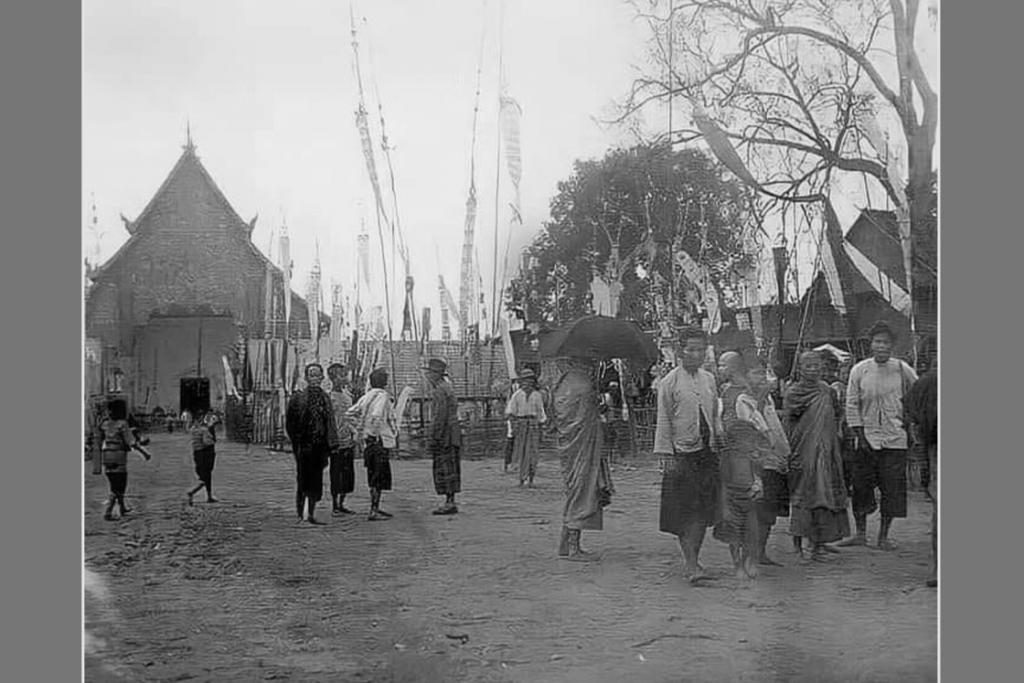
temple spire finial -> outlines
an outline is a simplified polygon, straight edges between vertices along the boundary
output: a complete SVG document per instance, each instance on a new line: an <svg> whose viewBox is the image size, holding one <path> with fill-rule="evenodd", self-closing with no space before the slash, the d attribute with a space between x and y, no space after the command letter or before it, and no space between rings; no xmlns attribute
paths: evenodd
<svg viewBox="0 0 1024 683"><path fill-rule="evenodd" d="M186 123L186 144L182 147L186 152L193 153L195 152L195 146L191 134L190 126L190 122L187 118Z"/></svg>

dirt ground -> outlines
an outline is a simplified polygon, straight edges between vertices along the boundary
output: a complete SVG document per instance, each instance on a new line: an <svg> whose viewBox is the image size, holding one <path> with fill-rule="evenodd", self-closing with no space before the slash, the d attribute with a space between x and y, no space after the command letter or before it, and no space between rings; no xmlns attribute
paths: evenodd
<svg viewBox="0 0 1024 683"><path fill-rule="evenodd" d="M220 504L185 506L184 492L195 480L185 435L153 435L151 463L131 456L127 519L107 523L101 517L107 482L86 463L84 507L85 563L109 589L109 601L86 597L86 681L588 681L934 681L937 676L937 592L923 586L928 573L930 508L923 493L911 493L909 517L894 524L895 553L862 548L847 549L830 564L802 564L789 552L788 520L777 523L768 551L786 566L767 569L755 583L730 577L728 547L708 537L701 561L721 578L698 588L683 581L677 543L657 529L660 475L653 457L615 465L613 473L617 494L606 512L604 532L584 532L583 547L601 552L601 560L586 565L556 559L561 507L560 469L553 453L542 457L536 489L517 489L515 475L502 473L501 458L464 462L459 515L432 517L436 504L428 460L401 459L393 462L395 490L385 494L383 507L396 515L390 521L368 522L365 471L357 461L357 489L346 503L361 514L331 518L328 508L324 528L295 523L292 455L220 442L213 481Z"/></svg>

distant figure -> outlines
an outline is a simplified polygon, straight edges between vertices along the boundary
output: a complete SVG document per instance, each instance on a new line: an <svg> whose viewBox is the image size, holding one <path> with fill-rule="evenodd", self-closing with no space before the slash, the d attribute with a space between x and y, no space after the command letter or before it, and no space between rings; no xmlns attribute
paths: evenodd
<svg viewBox="0 0 1024 683"><path fill-rule="evenodd" d="M513 462L514 448L514 430L512 418L508 416L506 411L506 438L504 456L503 471L507 473L509 465ZM519 389L518 383L513 378L506 402L510 402L512 398Z"/></svg>
<svg viewBox="0 0 1024 683"><path fill-rule="evenodd" d="M127 485L127 455L129 450L137 449L148 462L152 456L138 448L142 445L136 431L130 427L128 420L127 405L125 399L115 398L107 402L107 414L97 427L94 442L99 445L103 468L109 483L110 493L103 518L108 521L114 520L113 510L116 503L122 517L132 510L126 506L124 499Z"/></svg>
<svg viewBox="0 0 1024 683"><path fill-rule="evenodd" d="M353 492L355 479L354 468L355 443L353 433L352 418L346 414L353 404L344 365L335 362L328 367L327 373L333 387L329 395L331 400L336 433L338 437L338 447L331 452L329 472L333 514L355 514L344 506L345 495Z"/></svg>
<svg viewBox="0 0 1024 683"><path fill-rule="evenodd" d="M462 443L461 427L457 411L457 400L450 383L446 380L447 366L442 359L430 359L423 369L429 386L431 403L431 420L428 430L428 449L433 461L433 478L436 494L445 496L444 504L432 512L436 515L450 515L458 512L455 497L461 490L461 466L460 451Z"/></svg>
<svg viewBox="0 0 1024 683"><path fill-rule="evenodd" d="M913 385L906 399L908 417L914 431L915 439L919 441L926 447L929 459L929 478L927 490L933 506L932 523L932 557L931 576L926 582L929 587L937 587L937 568L938 561L937 552L938 530L937 526L938 508L938 369L937 356L933 356L930 369Z"/></svg>
<svg viewBox="0 0 1024 683"><path fill-rule="evenodd" d="M557 431L565 490L565 503L563 511L563 526L558 552L559 557L573 561L588 561L596 558L595 554L583 550L580 545L581 530L601 530L603 526L603 508L609 504L614 491L608 463L603 456L599 407L600 398L596 384L596 369L591 361L581 358L559 359L559 376L552 388L552 410Z"/></svg>
<svg viewBox="0 0 1024 683"><path fill-rule="evenodd" d="M877 541L878 549L894 550L895 546L888 538L893 519L907 517L907 476L906 467L908 442L904 416L904 399L917 378L915 371L905 362L892 357L892 347L896 337L892 329L882 321L874 325L870 331L872 357L859 362L851 369L846 394L846 420L854 434L856 453L853 460L853 510L857 533L838 545L866 545L866 517L880 507L881 519ZM880 490L880 505L876 501L875 488Z"/></svg>
<svg viewBox="0 0 1024 683"><path fill-rule="evenodd" d="M790 423L789 440L792 453L789 465L789 484L791 511L790 529L795 552L803 558L802 541L806 537L812 544L811 560L824 561L826 552L839 552L826 544L842 539L849 531L846 490L843 478L843 466L839 435L839 425L842 408L830 387L821 379L822 357L819 352L809 351L802 354L799 361L800 379L789 387L783 403Z"/></svg>
<svg viewBox="0 0 1024 683"><path fill-rule="evenodd" d="M397 448L398 426L394 403L386 389L389 377L385 368L377 368L369 374L370 389L349 410L347 415L355 421L355 434L362 446L364 463L367 473L367 482L371 497L371 506L368 521L389 520L393 515L380 508L382 491L389 491L392 487L392 474L390 466L390 456L393 449Z"/></svg>
<svg viewBox="0 0 1024 683"><path fill-rule="evenodd" d="M193 505L193 496L205 487L208 503L214 503L218 502L212 494L212 472L214 468L216 456L215 451L216 436L215 427L218 421L216 414L211 411L199 414L199 418L190 428L193 458L195 469L199 482L195 487L187 492L187 499L189 506Z"/></svg>
<svg viewBox="0 0 1024 683"><path fill-rule="evenodd" d="M658 385L657 404L657 422L653 450L665 462L661 490L659 530L677 536L684 563L684 574L692 584L711 577L699 562L699 554L707 528L714 525L719 514L720 492L720 477L717 450L720 430L715 376L703 368L707 346L706 334L699 328L691 327L680 331L679 365L662 378Z"/></svg>
<svg viewBox="0 0 1024 683"><path fill-rule="evenodd" d="M537 389L536 376L532 369L524 369L516 380L520 387L512 396L506 407L505 413L513 427L513 459L518 465L520 487L526 482L532 488L539 456L541 426L547 422L542 396Z"/></svg>
<svg viewBox="0 0 1024 683"><path fill-rule="evenodd" d="M338 441L331 402L328 396L321 388L324 377L322 366L317 362L306 365L304 375L307 387L295 393L289 402L286 413L286 432L291 442L296 464L296 511L299 521L303 520L304 510L308 504L307 522L314 525L325 524L315 517L315 505L321 500L323 491L323 472L327 465L331 451L337 447Z"/></svg>

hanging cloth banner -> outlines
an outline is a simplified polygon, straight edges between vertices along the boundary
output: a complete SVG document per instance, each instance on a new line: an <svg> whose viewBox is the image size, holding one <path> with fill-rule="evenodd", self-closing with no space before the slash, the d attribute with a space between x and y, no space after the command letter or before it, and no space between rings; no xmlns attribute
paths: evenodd
<svg viewBox="0 0 1024 683"><path fill-rule="evenodd" d="M471 316L470 311L473 305L473 245L477 208L477 203L475 183L472 177L466 204L466 212L464 224L464 237L462 258L460 274L460 290L459 307L449 306L451 313L456 314L461 329L464 322L469 320Z"/></svg>
<svg viewBox="0 0 1024 683"><path fill-rule="evenodd" d="M414 335L414 312L412 307L413 280L412 276L407 276L405 280L405 299L403 311L403 325L401 333L403 336L407 334Z"/></svg>
<svg viewBox="0 0 1024 683"><path fill-rule="evenodd" d="M514 219L522 225L522 218L519 187L522 173L522 161L520 131L520 119L522 112L521 108L517 101L507 94L503 93L500 98L500 107L499 114L502 137L504 141L508 170L515 192L515 198L512 206L514 213Z"/></svg>
<svg viewBox="0 0 1024 683"><path fill-rule="evenodd" d="M844 250L854 265L883 298L887 301L898 311L904 315L909 316L910 312L910 298L907 292L880 269L864 254L849 242L844 242Z"/></svg>
<svg viewBox="0 0 1024 683"><path fill-rule="evenodd" d="M285 330L284 337L289 338L288 327L291 317L291 282L292 266L290 254L290 241L287 232L287 227L283 225L279 239L279 254L280 264L283 274L283 290L285 325Z"/></svg>
<svg viewBox="0 0 1024 683"><path fill-rule="evenodd" d="M370 277L370 259L369 255L370 249L370 237L368 233L364 232L359 234L358 239L358 276L364 286L369 289L371 284Z"/></svg>
<svg viewBox="0 0 1024 683"><path fill-rule="evenodd" d="M307 315L310 333L310 338L315 346L319 337L319 307L320 281L319 268L315 267L316 269L310 273L309 281L307 288L306 302L307 306Z"/></svg>
<svg viewBox="0 0 1024 683"><path fill-rule="evenodd" d="M271 258L273 242L273 237L271 234L270 247L268 250L265 273L264 294L264 333L272 331L273 327L273 310L274 306L273 275L274 268Z"/></svg>
<svg viewBox="0 0 1024 683"><path fill-rule="evenodd" d="M735 175L749 185L759 188L759 184L754 178L749 171L722 129L712 120L700 105L695 104L692 116L694 123L702 134L717 158Z"/></svg>
<svg viewBox="0 0 1024 683"><path fill-rule="evenodd" d="M443 276L439 276L439 288L443 305L454 319L461 329L464 323L461 315L455 305L454 300L444 281Z"/></svg>
<svg viewBox="0 0 1024 683"><path fill-rule="evenodd" d="M839 313L843 315L847 313L847 295L844 288L844 278L839 269L838 263L847 258L844 246L844 238L839 219L834 210L830 200L826 200L824 211L824 226L826 243L820 251L822 268L825 275L827 285L832 304Z"/></svg>
<svg viewBox="0 0 1024 683"><path fill-rule="evenodd" d="M361 104L356 113L356 121L369 177L374 193L376 204L376 208L384 223L390 227L390 223L385 206L378 176L372 142L368 126L367 115Z"/></svg>

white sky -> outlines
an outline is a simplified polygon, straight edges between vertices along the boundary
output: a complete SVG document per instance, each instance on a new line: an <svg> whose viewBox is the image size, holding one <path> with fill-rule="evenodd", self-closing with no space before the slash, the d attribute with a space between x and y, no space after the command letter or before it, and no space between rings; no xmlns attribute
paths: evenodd
<svg viewBox="0 0 1024 683"><path fill-rule="evenodd" d="M187 119L202 162L244 220L260 214L253 241L266 253L270 234L286 213L295 268L293 286L301 294L313 258L314 238L319 237L326 290L333 277L348 285L355 265L354 248L361 217L365 217L373 239L372 265L379 265L374 218L354 116L358 98L353 71L347 2L316 0L288 3L259 0L94 0L83 5L83 206L87 221L93 192L103 237L101 256L106 259L127 237L118 216L137 217L181 154ZM477 145L478 243L485 274L491 271L497 126L497 0L379 0L357 4L355 16L367 19L360 32L364 85L372 99L375 79L381 96L395 167L400 216L412 256L418 306L432 305L437 326L437 276L440 272L457 298L477 65L485 22L486 39ZM591 121L628 90L634 65L642 60L644 29L621 0L506 0L504 12L504 61L512 92L522 107L523 173L521 191L526 225L513 237L512 254L538 231L559 180L568 176L574 159L600 156L621 138ZM369 102L371 124L377 136L377 107ZM510 186L502 159L502 185Z"/></svg>
<svg viewBox="0 0 1024 683"><path fill-rule="evenodd" d="M293 289L301 294L319 238L327 309L332 279L349 287L355 268L355 237L364 218L373 237L371 264L380 265L372 203L354 117L358 97L353 73L348 1L311 0L292 3L253 0L93 0L83 4L83 225L89 221L93 193L102 232L101 260L108 258L127 237L118 215L136 218L180 156L188 119L201 160L243 220L260 214L253 242L267 253L270 233L287 216L294 266ZM437 275L441 274L457 298L476 75L482 33L486 38L476 153L478 198L477 243L484 273L490 275L495 224L494 197L497 132L497 44L499 0L364 0L356 5L364 80L375 142L379 142L374 84L379 88L393 152L401 221L412 256L417 306L432 306L438 328ZM646 28L623 0L504 0L503 57L511 93L522 106L523 175L521 189L525 223L513 236L511 262L548 216L548 203L576 159L600 157L612 145L632 142L623 131L604 129L592 121L626 93L636 68L644 62ZM929 45L924 56L927 69L934 75L938 53ZM393 298L393 320L401 322L401 294ZM503 157L501 173L504 206L509 182ZM809 285L810 263L801 267L801 289ZM378 167L386 191L386 168L378 150ZM813 237L800 250L813 261ZM509 215L503 209L499 221L504 237ZM770 265L763 280L772 294Z"/></svg>

